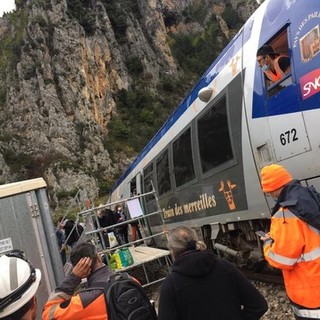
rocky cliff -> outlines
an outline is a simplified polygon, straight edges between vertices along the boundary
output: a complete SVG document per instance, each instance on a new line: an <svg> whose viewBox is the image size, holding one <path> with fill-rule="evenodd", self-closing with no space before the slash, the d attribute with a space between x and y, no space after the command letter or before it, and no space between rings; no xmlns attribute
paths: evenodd
<svg viewBox="0 0 320 320"><path fill-rule="evenodd" d="M183 96L182 91L169 101L161 102L162 90L168 86L168 79L181 79L184 75L184 70L175 52L177 52L177 37L204 32L209 21L215 21L219 28L217 42L222 47L257 6L256 1L163 0L16 0L17 10L0 19L0 182L4 183L41 176L45 177L55 202L74 195L78 188L85 188L93 199L100 192L106 192L115 178L130 162L141 146L130 142L130 133L127 128L134 125L129 120L125 122L124 115L130 114L130 106L137 108L144 117L140 121L148 126L146 140L158 129L160 123L154 120L160 118L161 106L166 104L166 115L175 108L176 104ZM196 70L188 79L186 89L199 75ZM230 25L230 11L238 17L237 25ZM114 146L118 135L122 142L116 153ZM141 91L146 100L141 101Z"/></svg>

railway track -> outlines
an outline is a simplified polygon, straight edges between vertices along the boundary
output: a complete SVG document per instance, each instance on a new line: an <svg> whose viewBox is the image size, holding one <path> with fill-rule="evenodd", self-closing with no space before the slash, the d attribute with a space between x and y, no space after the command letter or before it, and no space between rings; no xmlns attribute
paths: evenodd
<svg viewBox="0 0 320 320"><path fill-rule="evenodd" d="M284 285L283 278L281 274L262 273L259 273L245 269L241 269L241 272L249 279L255 281L259 281L267 283L271 283L280 285Z"/></svg>

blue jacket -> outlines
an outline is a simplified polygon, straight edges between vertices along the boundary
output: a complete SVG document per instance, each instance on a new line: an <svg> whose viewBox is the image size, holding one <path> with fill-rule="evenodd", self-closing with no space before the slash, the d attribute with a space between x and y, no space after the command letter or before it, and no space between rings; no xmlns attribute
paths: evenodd
<svg viewBox="0 0 320 320"><path fill-rule="evenodd" d="M320 196L313 187L306 187L302 186L298 180L294 180L286 185L285 185L279 197L275 206L272 211L272 216L278 211L280 207L287 208L295 215L300 219L306 222L315 228L320 230L320 200Z"/></svg>

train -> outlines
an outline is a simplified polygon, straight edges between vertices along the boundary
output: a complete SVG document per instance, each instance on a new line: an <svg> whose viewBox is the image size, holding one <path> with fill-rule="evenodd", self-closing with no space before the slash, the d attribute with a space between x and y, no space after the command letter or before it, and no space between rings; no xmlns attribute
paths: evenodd
<svg viewBox="0 0 320 320"><path fill-rule="evenodd" d="M255 234L257 230L268 230L270 222L270 211L274 203L272 199L265 196L260 188L260 169L266 165L273 163L281 164L304 185L320 186L320 25L320 9L318 0L299 1L295 0L268 0L263 2L214 61L155 135L115 184L110 195L110 202L128 198L134 194L143 194L155 189L167 230L182 224L195 228L209 245L221 255L230 257L241 264L252 265L261 258L261 242ZM271 46L276 53L287 56L290 62L290 71L279 80L270 85L257 61L257 50L265 45ZM146 210L155 207L155 199L146 196L142 203ZM158 232L163 226L160 220L155 218L150 224L151 231Z"/></svg>

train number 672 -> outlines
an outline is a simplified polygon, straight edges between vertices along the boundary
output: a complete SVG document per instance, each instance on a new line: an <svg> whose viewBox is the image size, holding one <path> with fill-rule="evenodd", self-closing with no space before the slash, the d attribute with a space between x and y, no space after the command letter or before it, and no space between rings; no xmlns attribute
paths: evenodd
<svg viewBox="0 0 320 320"><path fill-rule="evenodd" d="M280 134L280 141L282 145L285 145L298 140L297 133L296 129L294 128L293 128L290 130Z"/></svg>

